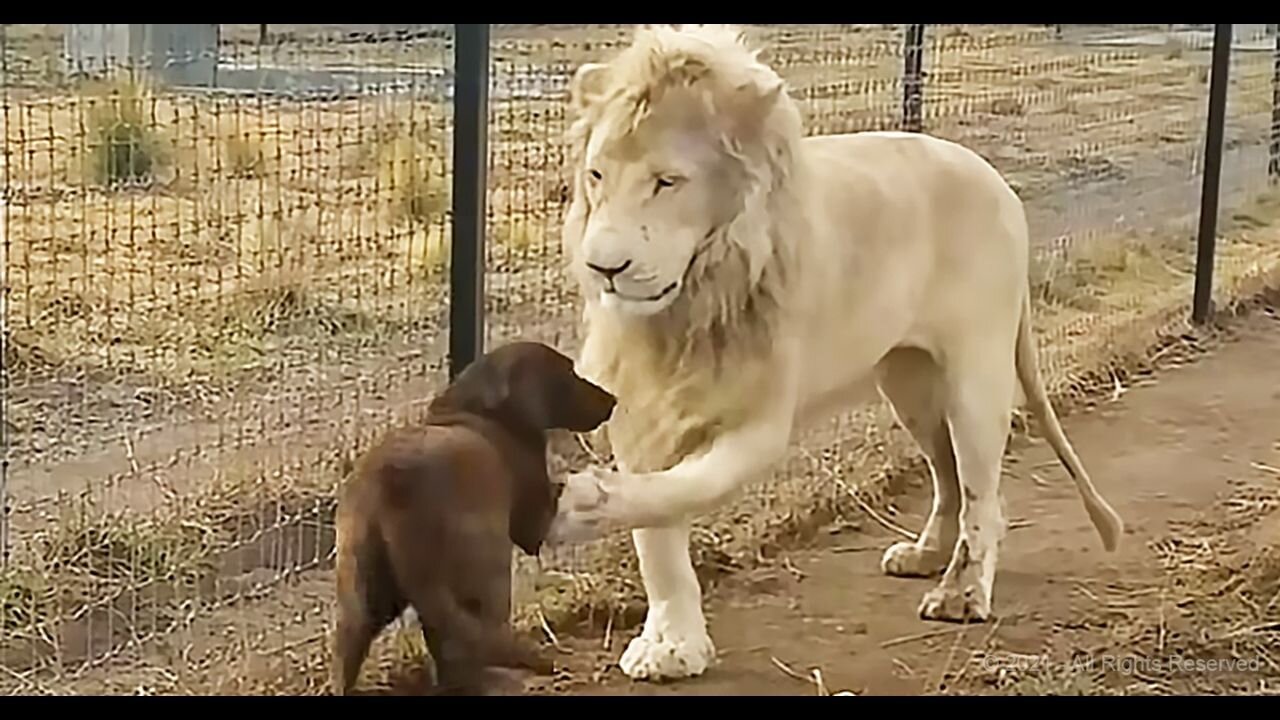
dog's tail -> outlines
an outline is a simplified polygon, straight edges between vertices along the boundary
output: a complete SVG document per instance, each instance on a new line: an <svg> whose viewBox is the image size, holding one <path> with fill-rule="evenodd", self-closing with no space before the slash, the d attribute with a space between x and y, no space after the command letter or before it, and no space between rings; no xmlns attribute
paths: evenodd
<svg viewBox="0 0 1280 720"><path fill-rule="evenodd" d="M1016 357L1017 373L1031 411L1044 430L1048 441L1080 493L1087 512L1100 535L1105 548L1109 553L1117 548L1124 531L1123 521L1118 514L1098 492L1064 432L1049 399L1039 368L1031 322L1031 310L1030 293L1025 292L1017 336Z"/></svg>
<svg viewBox="0 0 1280 720"><path fill-rule="evenodd" d="M331 691L336 695L347 695L353 689L373 639L385 623L384 619L377 617L379 596L387 592L385 585L389 570L381 540L358 515L352 514L346 505L340 504L336 524L336 585L333 633L331 639L332 658L330 679Z"/></svg>

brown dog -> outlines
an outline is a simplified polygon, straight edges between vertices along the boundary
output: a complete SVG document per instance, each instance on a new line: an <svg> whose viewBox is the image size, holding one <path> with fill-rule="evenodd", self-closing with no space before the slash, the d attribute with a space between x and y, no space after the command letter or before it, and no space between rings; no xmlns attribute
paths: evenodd
<svg viewBox="0 0 1280 720"><path fill-rule="evenodd" d="M611 416L616 398L575 374L571 359L542 344L524 342L502 346L472 363L430 404L425 425L394 430L365 455L341 493L337 514L337 611L332 678L334 692L345 695L352 689L373 638L410 605L417 611L442 691L458 693L483 692L482 677L488 667L524 668L546 673L552 669L533 647L520 642L509 631L512 543L536 556L556 511L557 490L546 473L546 432L554 428L583 432L594 430Z"/></svg>

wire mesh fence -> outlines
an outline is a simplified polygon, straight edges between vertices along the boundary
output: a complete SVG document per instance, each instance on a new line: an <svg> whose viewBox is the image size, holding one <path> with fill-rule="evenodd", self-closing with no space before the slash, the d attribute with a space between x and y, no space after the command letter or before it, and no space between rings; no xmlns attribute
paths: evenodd
<svg viewBox="0 0 1280 720"><path fill-rule="evenodd" d="M6 352L10 560L6 563L4 665L22 676L80 676L115 657L146 652L150 641L179 633L194 643L219 608L240 607L269 588L325 563L332 546L333 488L353 448L391 419L413 416L441 376L450 103L440 79L448 75L447 34L373 42L325 28L299 28L263 39L254 27L223 26L214 36L124 38L141 46L190 44L160 65L100 35L58 53L66 71L58 83L29 81L19 70L24 27L6 28ZM197 72L201 67L217 69L217 85Z"/></svg>
<svg viewBox="0 0 1280 720"><path fill-rule="evenodd" d="M0 581L0 687L12 692L303 692L324 687L335 489L361 447L391 423L414 419L446 378L453 26L8 26L3 31L5 559ZM746 28L803 108L811 135L877 129L921 130L966 144L994 162L1026 200L1036 249L1033 275L1042 358L1054 397L1070 401L1093 377L1145 351L1157 330L1185 312L1191 296L1212 32L1183 26L795 25ZM558 243L568 189L565 153L568 78L581 63L606 57L629 42L628 26L493 26L492 30L485 306L487 345L519 337L577 350L580 307ZM836 516L856 526L890 474L916 455L883 408L872 405L803 437L775 477L699 523L694 542L698 568L709 576L750 563L787 535ZM1280 200L1276 194L1280 53L1274 26L1236 26L1223 165L1217 297L1225 303L1280 264ZM524 619L588 618L604 624L642 597L626 536L519 562L518 602ZM558 472L587 463L589 450L561 437L551 466ZM381 650L386 673L404 652L393 643Z"/></svg>

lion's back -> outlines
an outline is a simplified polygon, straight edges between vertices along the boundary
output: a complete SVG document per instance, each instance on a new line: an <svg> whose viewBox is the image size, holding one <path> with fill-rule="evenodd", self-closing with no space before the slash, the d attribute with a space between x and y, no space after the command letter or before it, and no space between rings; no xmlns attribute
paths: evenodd
<svg viewBox="0 0 1280 720"><path fill-rule="evenodd" d="M852 182L876 185L893 195L906 196L905 189L928 194L945 193L983 194L997 201L1016 200L1016 196L1002 175L982 156L968 147L946 139L921 133L893 131L867 131L861 132L806 137L802 143L811 171L817 173L815 178L837 186Z"/></svg>
<svg viewBox="0 0 1280 720"><path fill-rule="evenodd" d="M1021 201L999 171L978 153L960 144L926 134L887 131L806 137L802 144L810 185L810 202L817 203L811 215L819 224L816 232L837 246L846 245L851 230L856 228L862 242L890 242L899 256L911 256L914 237L920 242L918 262L942 259L936 253L948 254L948 237L963 245L966 252L977 250L973 243L994 242L1018 255L1017 245L1026 244L1026 220ZM839 252L838 247L827 246L826 252Z"/></svg>
<svg viewBox="0 0 1280 720"><path fill-rule="evenodd" d="M994 167L976 153L956 143L922 134L886 131L810 137L803 141L807 178L804 200L811 236L802 244L803 292L811 296L807 322L814 336L829 335L842 327L862 328L855 333L860 342L872 324L888 337L906 332L919 318L901 314L900 309L930 306L929 296L941 297L976 278L987 278L983 288L999 295L1018 292L1019 277L1025 280L1029 246L1026 220L1021 201ZM852 319L848 308L860 308Z"/></svg>

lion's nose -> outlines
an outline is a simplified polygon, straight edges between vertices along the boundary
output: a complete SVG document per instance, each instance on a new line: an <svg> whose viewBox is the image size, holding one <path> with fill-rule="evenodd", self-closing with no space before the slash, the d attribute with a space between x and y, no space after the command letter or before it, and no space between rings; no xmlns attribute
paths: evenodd
<svg viewBox="0 0 1280 720"><path fill-rule="evenodd" d="M610 280L630 267L632 260L627 261L615 267L607 267L588 262L586 264L590 269Z"/></svg>

